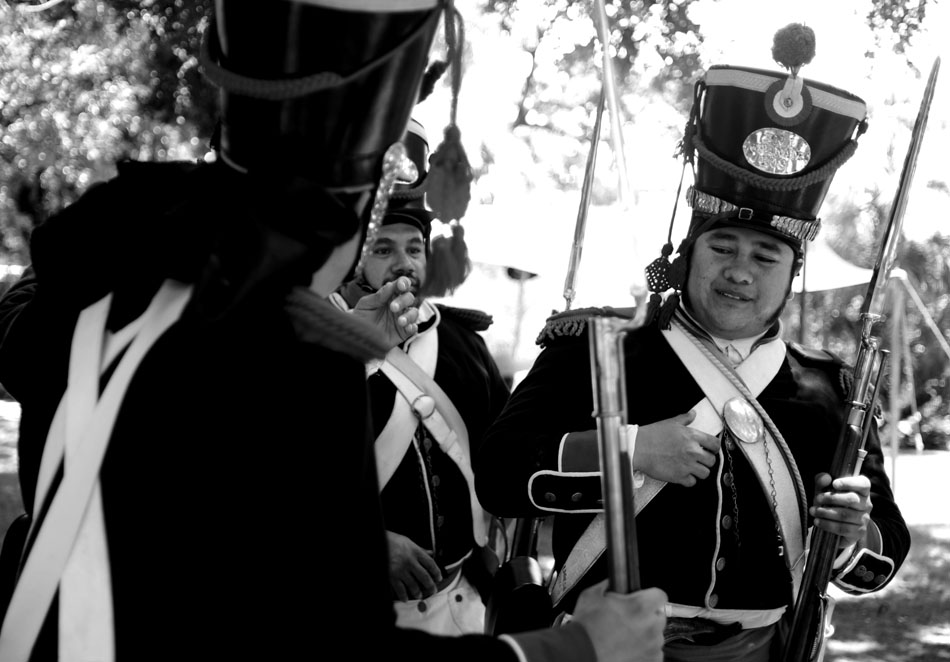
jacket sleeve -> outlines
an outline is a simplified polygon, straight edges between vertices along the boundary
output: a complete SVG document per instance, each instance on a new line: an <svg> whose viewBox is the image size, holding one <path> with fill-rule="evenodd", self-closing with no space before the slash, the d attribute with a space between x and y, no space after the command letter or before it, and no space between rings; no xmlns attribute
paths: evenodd
<svg viewBox="0 0 950 662"><path fill-rule="evenodd" d="M31 372L28 368L26 357L33 355L31 347L36 337L29 320L33 317L28 311L37 289L37 281L32 267L27 267L20 279L8 288L0 298L0 381L11 395L19 400Z"/></svg>
<svg viewBox="0 0 950 662"><path fill-rule="evenodd" d="M478 496L484 507L501 517L532 517L567 511L589 512L600 508L600 480L598 471L573 471L562 465L563 438L569 432L588 432L595 427L591 414L593 406L590 388L590 363L587 336L583 335L550 344L541 352L528 374L513 392L501 414L489 429L477 452L475 472Z"/></svg>

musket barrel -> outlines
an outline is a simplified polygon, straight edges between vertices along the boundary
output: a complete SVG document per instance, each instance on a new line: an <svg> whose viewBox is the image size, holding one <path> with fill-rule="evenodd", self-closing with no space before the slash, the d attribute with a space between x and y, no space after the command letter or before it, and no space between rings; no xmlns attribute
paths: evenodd
<svg viewBox="0 0 950 662"><path fill-rule="evenodd" d="M859 468L870 423L866 418L871 416L886 356L879 347L879 339L873 330L882 318L884 287L894 261L908 195L933 96L940 61L939 56L933 64L914 127L880 250L863 304L861 316L862 331L853 373L853 380L846 404L845 420L829 473L835 478L854 475ZM840 536L815 527L812 531L801 588L795 603L790 627L782 656L782 662L820 662L824 646L827 591L833 572L833 564L838 552Z"/></svg>
<svg viewBox="0 0 950 662"><path fill-rule="evenodd" d="M935 90L936 81L940 66L940 59L938 56L933 63L917 117L912 131L910 144L903 165L896 194L891 206L881 250L873 270L868 295L865 299L862 312L879 316L883 309L883 300L882 291L888 279L896 256L897 248L901 235L901 228L918 157L929 116L929 111Z"/></svg>
<svg viewBox="0 0 950 662"><path fill-rule="evenodd" d="M594 317L590 319L590 349L592 361L592 380L598 436L606 527L609 582L611 590L621 593L630 593L640 588L638 553L636 533L632 464L633 449L629 448L625 427L627 419L623 340L630 326L629 322L618 318Z"/></svg>
<svg viewBox="0 0 950 662"><path fill-rule="evenodd" d="M594 176L598 146L600 141L602 121L606 95L606 86L602 85L593 132L586 165L574 235L563 294L565 301L565 311L570 309L576 294L576 280L582 252L590 203L590 199Z"/></svg>

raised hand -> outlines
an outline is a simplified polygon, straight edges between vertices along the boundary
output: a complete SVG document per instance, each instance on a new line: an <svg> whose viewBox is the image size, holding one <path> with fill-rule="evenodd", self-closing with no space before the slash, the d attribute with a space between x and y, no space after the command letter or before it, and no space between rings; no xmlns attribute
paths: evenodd
<svg viewBox="0 0 950 662"><path fill-rule="evenodd" d="M384 334L392 347L397 346L415 334L418 330L417 320L419 312L415 304L415 296L411 291L411 280L406 277L400 277L387 283L374 293L360 298L351 312L372 324Z"/></svg>

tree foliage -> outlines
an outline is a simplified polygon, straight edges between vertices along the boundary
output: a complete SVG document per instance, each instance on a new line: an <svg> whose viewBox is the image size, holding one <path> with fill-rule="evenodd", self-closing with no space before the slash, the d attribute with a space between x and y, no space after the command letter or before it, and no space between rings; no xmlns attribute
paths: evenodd
<svg viewBox="0 0 950 662"><path fill-rule="evenodd" d="M0 263L27 264L30 230L52 213L76 199L90 184L112 176L115 162L124 158L155 160L200 158L206 151L216 118L215 92L199 74L196 55L213 6L212 0L67 0L43 3L41 12L33 0L0 0ZM541 181L557 189L576 190L581 184L601 86L602 52L591 11L594 3L565 0L468 0L466 22L518 39L529 63L508 123L509 134L523 144L526 189ZM635 123L643 112L659 104L675 109L684 121L691 102L693 83L701 72L702 29L691 17L691 8L708 0L604 0L610 31L609 50L627 123ZM828 227L835 246L852 262L870 266L889 200L871 189L863 199L839 202ZM941 329L950 324L950 239L936 236L932 242L904 245L900 259ZM848 358L853 351L862 287L808 295L809 321L803 337L826 345ZM928 0L871 0L866 19L880 49L904 53L927 19ZM916 332L914 349L918 399L947 413L947 364L933 348L935 342L911 311L907 314ZM483 141L475 148L477 175L487 178L502 165L492 143ZM594 183L594 204L612 201L615 187ZM797 334L798 317L794 303L786 314L790 329Z"/></svg>
<svg viewBox="0 0 950 662"><path fill-rule="evenodd" d="M211 89L198 78L196 59L200 18L207 13L210 2L99 2L82 0L60 3L41 12L25 12L26 3L10 4L0 2L0 163L0 246L8 261L20 263L27 261L29 231L53 212L72 202L92 183L112 176L115 162L123 158L146 159L194 158L203 152L214 121L214 99Z"/></svg>

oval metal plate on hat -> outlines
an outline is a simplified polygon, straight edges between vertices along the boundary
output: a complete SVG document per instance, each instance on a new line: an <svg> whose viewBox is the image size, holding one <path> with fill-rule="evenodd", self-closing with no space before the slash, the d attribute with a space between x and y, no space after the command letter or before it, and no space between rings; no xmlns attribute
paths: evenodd
<svg viewBox="0 0 950 662"><path fill-rule="evenodd" d="M733 398L725 403L723 411L723 418L730 433L737 439L745 443L756 443L764 437L764 426L760 416L748 401L743 398Z"/></svg>
<svg viewBox="0 0 950 662"><path fill-rule="evenodd" d="M743 153L749 164L761 171L775 175L791 175L802 171L808 164L811 158L811 148L807 141L801 136L793 132L772 127L755 130L747 136L742 145Z"/></svg>

